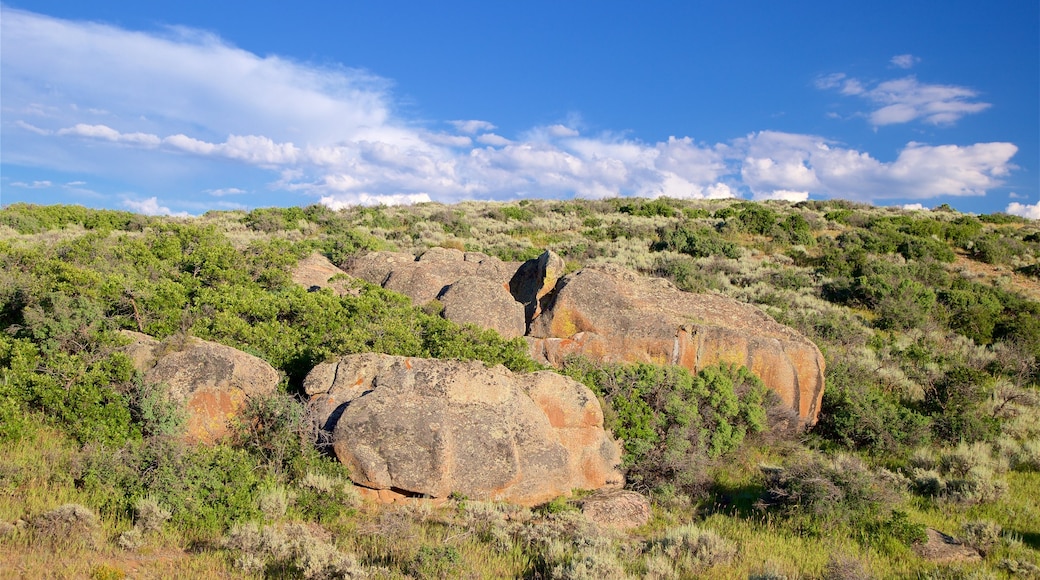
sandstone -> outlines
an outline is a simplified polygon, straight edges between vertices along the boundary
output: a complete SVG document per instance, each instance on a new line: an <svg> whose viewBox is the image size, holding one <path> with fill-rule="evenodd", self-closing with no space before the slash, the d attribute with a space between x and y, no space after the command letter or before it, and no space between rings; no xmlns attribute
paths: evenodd
<svg viewBox="0 0 1040 580"><path fill-rule="evenodd" d="M451 284L466 276L475 276L496 282L505 287L518 266L477 252L463 252L455 249L434 247L429 249L417 258L408 253L386 252L375 252L354 258L346 266L347 273L390 290L407 295L417 304L422 305L436 298Z"/></svg>
<svg viewBox="0 0 1040 580"><path fill-rule="evenodd" d="M559 278L565 273L565 261L552 251L545 251L536 259L527 261L519 267L509 282L509 288L511 293L516 300L524 305L526 320L530 321L538 317L541 313L540 302L547 294L553 290Z"/></svg>
<svg viewBox="0 0 1040 580"><path fill-rule="evenodd" d="M933 563L942 564L966 562L977 562L981 560L981 555L977 550L958 541L954 538L931 528L927 528L927 541L922 544L915 545L914 550L920 557Z"/></svg>
<svg viewBox="0 0 1040 580"><path fill-rule="evenodd" d="M526 330L526 324L523 305L516 301L502 284L479 276L466 276L449 285L438 298L443 305L442 317L459 324L472 323L478 326L494 330L507 339L523 336Z"/></svg>
<svg viewBox="0 0 1040 580"><path fill-rule="evenodd" d="M483 363L411 358L370 353L343 357L339 361L320 364L305 379L304 386L321 425L332 432L332 447L338 459L350 467L355 484L403 495L443 498L454 492L479 500L499 500L532 505L581 489L597 489L621 484L619 444L603 429L603 415L595 396L585 386L550 371L517 375L500 366L488 368Z"/></svg>
<svg viewBox="0 0 1040 580"><path fill-rule="evenodd" d="M582 513L591 521L601 526L621 530L626 530L642 526L649 522L651 517L651 510L649 500L641 494L631 491L619 489L607 489L598 491L582 500Z"/></svg>
<svg viewBox="0 0 1040 580"><path fill-rule="evenodd" d="M300 285L309 290L314 290L322 288L330 288L340 296L349 294L356 295L360 292L353 288L348 279L331 280L337 276L347 278L345 272L337 267L324 256L318 253L314 253L299 262L292 272L292 278L293 282Z"/></svg>
<svg viewBox="0 0 1040 580"><path fill-rule="evenodd" d="M778 323L756 307L714 294L694 294L680 291L666 280L646 277L615 267L585 268L561 278L554 291L542 300L542 315L532 321L528 340L534 359L557 366L569 355L578 354L606 362L638 362L681 365L695 372L716 363L744 364L776 393L787 407L795 411L804 424L814 424L819 412L824 386L824 359L816 345L792 329Z"/></svg>
<svg viewBox="0 0 1040 580"><path fill-rule="evenodd" d="M278 372L263 360L228 346L193 338L189 338L175 347L161 343L150 336L124 330L123 334L135 340L125 349L148 384L162 384L167 387L173 400L183 404L187 412L186 439L191 442L213 443L229 434L229 421L239 416L249 399L273 394L280 379Z"/></svg>

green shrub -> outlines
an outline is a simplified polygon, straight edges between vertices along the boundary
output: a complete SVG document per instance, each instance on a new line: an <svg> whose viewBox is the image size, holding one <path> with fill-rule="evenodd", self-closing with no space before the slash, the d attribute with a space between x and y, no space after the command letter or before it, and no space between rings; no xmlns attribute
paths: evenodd
<svg viewBox="0 0 1040 580"><path fill-rule="evenodd" d="M950 442L972 442L990 439L999 432L999 423L992 415L982 412L982 405L989 397L992 391L992 378L980 370L961 365L952 368L926 392L923 408L933 416L932 430L937 438Z"/></svg>
<svg viewBox="0 0 1040 580"><path fill-rule="evenodd" d="M171 397L168 385L161 383L146 383L141 376L137 376L131 384L131 388L125 394L131 417L138 427L143 435L147 437L160 436L178 436L183 434L186 425L187 411L182 404L176 401Z"/></svg>
<svg viewBox="0 0 1040 580"><path fill-rule="evenodd" d="M742 253L739 246L726 240L717 232L710 228L689 223L667 226L658 230L658 239L651 244L651 250L656 251L668 250L685 254L695 257L706 257L716 255L720 255L730 258L738 258Z"/></svg>
<svg viewBox="0 0 1040 580"><path fill-rule="evenodd" d="M313 579L351 578L367 576L352 554L342 552L332 543L330 534L318 526L292 523L278 527L270 526L261 528L254 524L237 525L231 529L223 543L224 547L236 554L235 565L249 573L263 572L267 576Z"/></svg>
<svg viewBox="0 0 1040 580"><path fill-rule="evenodd" d="M862 529L869 529L881 520L894 501L893 491L880 481L864 462L854 456L841 454L828 458L814 455L798 460L784 468L764 469L766 494L763 499L764 505L797 521L803 531L816 536L835 524L849 524Z"/></svg>
<svg viewBox="0 0 1040 580"><path fill-rule="evenodd" d="M966 523L962 526L961 541L965 544L977 550L984 556L993 551L1000 543L1002 529L1000 525L991 521L971 521Z"/></svg>
<svg viewBox="0 0 1040 580"><path fill-rule="evenodd" d="M736 544L711 530L702 529L692 523L668 530L661 539L650 543L651 551L660 553L672 562L672 570L676 577L684 577L697 571L730 562L737 554Z"/></svg>
<svg viewBox="0 0 1040 580"><path fill-rule="evenodd" d="M748 202L743 204L743 207L737 215L737 219L743 230L753 234L764 235L770 234L778 220L778 216L776 212L761 203Z"/></svg>
<svg viewBox="0 0 1040 580"><path fill-rule="evenodd" d="M874 370L861 365L842 360L829 366L820 414L812 433L847 449L866 450L875 453L899 453L907 446L919 444L929 436L929 419L882 390Z"/></svg>
<svg viewBox="0 0 1040 580"><path fill-rule="evenodd" d="M30 524L30 529L34 541L52 548L66 548L76 546L95 547L100 540L101 527L94 512L87 507L77 504L64 504L52 510L43 513L31 519Z"/></svg>
<svg viewBox="0 0 1040 580"><path fill-rule="evenodd" d="M607 426L624 441L623 463L627 470L629 479L652 487L666 482L685 488L698 484L703 476L703 467L706 460L718 458L739 448L748 434L766 430L766 389L760 380L743 367L721 365L708 367L695 375L682 367L641 364L612 364L596 365L582 359L569 359L564 366L564 373L583 382L605 400Z"/></svg>

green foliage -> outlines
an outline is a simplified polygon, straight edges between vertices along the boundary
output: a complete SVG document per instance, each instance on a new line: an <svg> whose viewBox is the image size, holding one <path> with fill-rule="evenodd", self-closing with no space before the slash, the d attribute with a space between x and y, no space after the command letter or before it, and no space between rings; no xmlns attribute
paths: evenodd
<svg viewBox="0 0 1040 580"><path fill-rule="evenodd" d="M992 391L991 378L979 370L965 366L958 366L949 370L926 394L923 407L933 415L933 431L936 437L949 442L971 442L989 439L998 433L999 426L995 418L984 413L980 412L982 403L987 400Z"/></svg>
<svg viewBox="0 0 1040 580"><path fill-rule="evenodd" d="M0 336L0 394L3 398L0 412L13 418L11 425L5 425L2 430L6 436L17 438L26 427L19 417L23 413L35 410L45 411L51 420L82 442L97 441L117 444L136 436L138 432L132 421L124 399L117 389L128 384L133 376L133 370L128 359L122 354L114 353L106 355L95 353L70 354L52 351L49 356L29 340Z"/></svg>
<svg viewBox="0 0 1040 580"><path fill-rule="evenodd" d="M896 533L912 542L918 538L921 529L910 525L900 516L888 513L897 498L889 484L880 480L864 462L855 456L840 454L830 458L813 455L797 459L785 468L769 468L764 470L766 492L763 500L765 506L790 518L802 533L813 536L819 536L839 526L850 526L860 531L860 540L869 541L878 537Z"/></svg>
<svg viewBox="0 0 1040 580"><path fill-rule="evenodd" d="M781 238L789 244L807 246L815 245L815 239L812 233L812 229L807 220L801 214L792 214L779 223L776 229L778 234L775 238Z"/></svg>
<svg viewBox="0 0 1040 580"><path fill-rule="evenodd" d="M824 393L820 415L817 423L812 430L814 434L848 449L867 450L875 453L900 454L909 447L918 445L929 436L929 418L910 407L904 406L897 398L887 394L879 386L873 369L843 361L830 366L828 370L828 382Z"/></svg>
<svg viewBox="0 0 1040 580"><path fill-rule="evenodd" d="M506 206L501 209L502 215L506 218L524 222L530 221L534 217L534 213L529 208L510 206Z"/></svg>
<svg viewBox="0 0 1040 580"><path fill-rule="evenodd" d="M927 525L912 522L906 512L894 509L888 519L879 519L867 526L866 531L868 538L876 544L883 544L886 538L893 538L905 546L911 546L927 542Z"/></svg>
<svg viewBox="0 0 1040 580"><path fill-rule="evenodd" d="M132 441L117 449L101 446L92 448L74 475L78 486L85 490L106 513L132 514L135 504L140 498L149 497L167 506L172 513L171 523L181 528L219 532L232 523L254 519L260 515L255 499L264 483L264 477L256 468L255 458L245 451L223 446L190 448L174 439L154 438L147 440Z"/></svg>
<svg viewBox="0 0 1040 580"><path fill-rule="evenodd" d="M668 198L657 198L647 201L642 200L625 203L619 205L618 210L621 213L642 217L662 217L667 218L674 217L679 213L669 202Z"/></svg>
<svg viewBox="0 0 1040 580"><path fill-rule="evenodd" d="M186 423L187 415L183 406L171 397L167 385L161 383L155 384L146 382L139 376L132 381L131 386L126 393L127 405L133 420L145 437L162 436L178 436L183 434Z"/></svg>
<svg viewBox="0 0 1040 580"><path fill-rule="evenodd" d="M682 223L664 227L658 230L658 239L651 244L651 250L656 251L670 250L696 257L705 257L715 255L720 255L730 258L738 258L741 254L741 250L737 245L724 239L719 233L710 228L689 223Z"/></svg>
<svg viewBox="0 0 1040 580"><path fill-rule="evenodd" d="M736 217L743 230L753 234L762 235L769 235L773 228L777 224L778 217L777 213L768 207L760 203L745 203Z"/></svg>
<svg viewBox="0 0 1040 580"><path fill-rule="evenodd" d="M572 359L565 364L564 372L590 386L605 402L608 426L624 441L623 465L627 468L629 480L652 486L668 483L686 488L697 483L706 460L718 458L739 448L748 434L761 432L767 428L765 405L766 392L762 382L745 368L721 365L708 367L695 375L681 367L640 364L627 365L615 364L595 365L583 359Z"/></svg>
<svg viewBox="0 0 1040 580"><path fill-rule="evenodd" d="M4 207L0 212L0 225L5 225L16 230L21 234L35 234L51 230L62 229L72 225L77 225L89 230L113 230L140 231L154 220L146 216L129 212L108 210L96 210L74 205L61 205L41 206L33 204L16 203Z"/></svg>

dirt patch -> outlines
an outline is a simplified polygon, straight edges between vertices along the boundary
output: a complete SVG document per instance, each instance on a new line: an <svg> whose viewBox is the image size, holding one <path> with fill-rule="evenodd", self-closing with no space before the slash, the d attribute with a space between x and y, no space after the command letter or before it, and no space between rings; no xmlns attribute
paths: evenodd
<svg viewBox="0 0 1040 580"><path fill-rule="evenodd" d="M914 547L914 551L922 558L935 563L978 562L981 558L980 553L975 549L965 545L954 538L929 527L927 531L927 542Z"/></svg>
<svg viewBox="0 0 1040 580"><path fill-rule="evenodd" d="M976 278L995 286L1001 286L1008 290L1018 293L1032 300L1040 301L1040 280L1035 279L1015 272L1011 266L993 265L977 261L969 258L959 252L950 268L956 272L965 272Z"/></svg>

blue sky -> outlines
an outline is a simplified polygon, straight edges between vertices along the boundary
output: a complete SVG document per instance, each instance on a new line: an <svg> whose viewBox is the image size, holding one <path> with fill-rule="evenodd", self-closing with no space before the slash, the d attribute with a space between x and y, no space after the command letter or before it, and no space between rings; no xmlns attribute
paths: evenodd
<svg viewBox="0 0 1040 580"><path fill-rule="evenodd" d="M998 2L501 2L198 2L14 1L0 7L0 202L71 203L160 214L271 206L465 200L631 196L778 198L791 200L841 198L878 204L932 207L944 203L969 212L1007 211L1040 219L1040 9L1034 0Z"/></svg>

